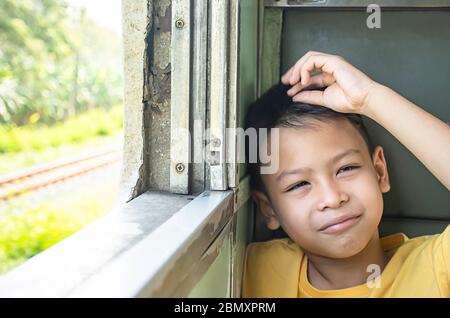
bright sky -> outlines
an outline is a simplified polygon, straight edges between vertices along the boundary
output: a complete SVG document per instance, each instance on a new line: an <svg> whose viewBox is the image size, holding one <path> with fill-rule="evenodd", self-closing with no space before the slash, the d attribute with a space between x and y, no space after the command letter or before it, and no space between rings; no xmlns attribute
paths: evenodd
<svg viewBox="0 0 450 318"><path fill-rule="evenodd" d="M71 6L78 7L85 7L89 16L100 25L109 29L115 32L120 36L122 31L121 20L121 0L68 0L68 2Z"/></svg>

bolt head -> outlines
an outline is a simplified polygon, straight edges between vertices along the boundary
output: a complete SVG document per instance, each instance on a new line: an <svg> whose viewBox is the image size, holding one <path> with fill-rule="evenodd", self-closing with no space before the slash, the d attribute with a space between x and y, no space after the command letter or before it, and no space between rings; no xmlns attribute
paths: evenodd
<svg viewBox="0 0 450 318"><path fill-rule="evenodd" d="M179 173L183 172L185 168L185 166L181 163L177 163L175 167L176 171Z"/></svg>
<svg viewBox="0 0 450 318"><path fill-rule="evenodd" d="M175 23L175 25L178 29L182 29L183 28L185 23L184 22L182 19L177 19Z"/></svg>
<svg viewBox="0 0 450 318"><path fill-rule="evenodd" d="M219 138L215 138L214 140L213 138L213 146L215 147L219 147L221 144L221 140Z"/></svg>

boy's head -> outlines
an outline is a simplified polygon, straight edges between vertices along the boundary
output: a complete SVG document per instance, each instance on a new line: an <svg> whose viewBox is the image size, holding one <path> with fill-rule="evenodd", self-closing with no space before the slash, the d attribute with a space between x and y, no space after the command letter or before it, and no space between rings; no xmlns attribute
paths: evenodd
<svg viewBox="0 0 450 318"><path fill-rule="evenodd" d="M247 115L246 128L267 128L269 132L265 151L271 149L270 142L278 142L278 170L273 174L260 174L261 164L258 151L258 162L248 164L253 198L257 203L269 229L276 230L281 226L290 238L311 254L334 258L344 258L352 256L362 251L373 238L378 237L378 225L381 219L383 208L382 194L391 190L382 146L374 148L360 115L339 113L325 107L292 102L292 100L286 93L290 87L278 83L251 105ZM278 130L279 140L273 140L269 135L274 128ZM247 146L247 159L250 152Z"/></svg>

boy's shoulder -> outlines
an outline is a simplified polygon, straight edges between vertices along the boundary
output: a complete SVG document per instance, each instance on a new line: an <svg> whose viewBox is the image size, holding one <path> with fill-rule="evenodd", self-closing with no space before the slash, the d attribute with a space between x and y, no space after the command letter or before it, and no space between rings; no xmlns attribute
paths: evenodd
<svg viewBox="0 0 450 318"><path fill-rule="evenodd" d="M300 247L293 241L289 238L276 238L278 239L273 239L266 241L254 242L247 244L247 254L251 253L254 257L257 255L263 257L271 257L275 254L283 253L296 254L301 253Z"/></svg>
<svg viewBox="0 0 450 318"><path fill-rule="evenodd" d="M419 253L424 253L427 255L432 255L436 258L440 258L447 266L450 266L450 225L447 225L446 229L442 233L438 234L420 236L409 240L401 247L407 248L409 245L411 249L413 249Z"/></svg>
<svg viewBox="0 0 450 318"><path fill-rule="evenodd" d="M441 252L445 254L450 253L450 225L447 225L442 233L436 234L425 235L409 238L406 235L398 233L382 238L382 242L389 247L392 245L395 249L399 245L401 249L419 250L423 251L428 249L427 253L431 252L432 254Z"/></svg>
<svg viewBox="0 0 450 318"><path fill-rule="evenodd" d="M288 238L283 238L262 242L253 242L248 245L246 250L243 283L243 297L296 297L297 293L297 286L300 262L303 254L297 244Z"/></svg>
<svg viewBox="0 0 450 318"><path fill-rule="evenodd" d="M390 293L402 297L449 297L450 267L450 224L446 228L441 234L435 234L418 236L410 239L403 234L396 234L383 238L384 242L390 244L382 246L387 250L391 247L393 254L383 273L383 277L384 281L391 281L390 286Z"/></svg>

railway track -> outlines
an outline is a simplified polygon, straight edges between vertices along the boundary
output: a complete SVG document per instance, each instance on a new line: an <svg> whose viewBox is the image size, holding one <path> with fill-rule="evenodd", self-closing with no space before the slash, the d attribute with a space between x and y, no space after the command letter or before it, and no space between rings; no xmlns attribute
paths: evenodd
<svg viewBox="0 0 450 318"><path fill-rule="evenodd" d="M5 201L17 196L78 176L103 167L117 163L121 160L121 151L116 149L106 149L104 150L87 153L72 158L55 161L20 171L11 173L6 175L0 176L0 201Z"/></svg>

